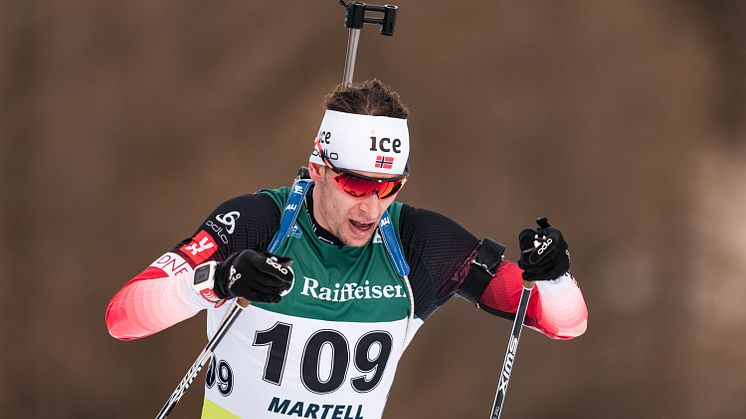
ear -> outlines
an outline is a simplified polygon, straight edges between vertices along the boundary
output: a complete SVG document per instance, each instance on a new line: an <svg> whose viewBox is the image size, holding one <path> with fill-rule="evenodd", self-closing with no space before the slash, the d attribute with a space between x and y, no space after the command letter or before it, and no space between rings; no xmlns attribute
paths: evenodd
<svg viewBox="0 0 746 419"><path fill-rule="evenodd" d="M325 167L317 163L309 162L309 173L311 178L315 183L319 183L323 178L322 167L324 167L324 171L326 169Z"/></svg>

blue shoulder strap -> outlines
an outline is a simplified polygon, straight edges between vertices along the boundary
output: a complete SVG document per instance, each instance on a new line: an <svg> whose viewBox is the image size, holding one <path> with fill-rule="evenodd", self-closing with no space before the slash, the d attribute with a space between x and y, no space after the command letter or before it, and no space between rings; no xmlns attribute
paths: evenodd
<svg viewBox="0 0 746 419"><path fill-rule="evenodd" d="M290 233L295 223L301 207L304 198L312 182L310 179L296 180L292 186L290 195L285 206L281 217L279 229L268 246L268 252L272 253L277 249L282 242Z"/></svg>
<svg viewBox="0 0 746 419"><path fill-rule="evenodd" d="M405 259L398 239L394 230L392 221L388 211L385 211L379 222L379 231L390 258L397 271L400 276L404 277L408 276L410 269Z"/></svg>
<svg viewBox="0 0 746 419"><path fill-rule="evenodd" d="M290 195L284 208L282 214L279 228L268 247L268 252L274 252L282 242L291 232L301 208L303 200L312 182L311 180L305 179L300 180L296 180L292 186ZM387 210L385 211L379 222L379 229L382 239L391 261L400 276L405 277L409 274L410 269L405 259L398 239L394 230L391 218Z"/></svg>

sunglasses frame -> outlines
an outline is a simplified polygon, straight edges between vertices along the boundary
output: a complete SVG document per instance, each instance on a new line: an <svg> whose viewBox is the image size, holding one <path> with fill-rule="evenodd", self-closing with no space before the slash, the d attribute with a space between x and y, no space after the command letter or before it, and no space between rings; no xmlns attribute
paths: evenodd
<svg viewBox="0 0 746 419"><path fill-rule="evenodd" d="M318 138L315 141L317 151L321 159L325 164L327 168L328 168L338 175L344 175L368 181L374 181L380 184L387 182L392 182L401 181L401 183L396 191L385 197L378 197L381 199L385 199L401 190L401 189L407 181L409 175L408 166L405 166L404 173L398 176L391 178L379 178L362 175L334 166L324 153ZM335 181L342 190L349 195L361 199L365 198L368 196L357 197L344 190L342 186L339 185L338 176L336 176ZM379 192L376 188L373 192Z"/></svg>

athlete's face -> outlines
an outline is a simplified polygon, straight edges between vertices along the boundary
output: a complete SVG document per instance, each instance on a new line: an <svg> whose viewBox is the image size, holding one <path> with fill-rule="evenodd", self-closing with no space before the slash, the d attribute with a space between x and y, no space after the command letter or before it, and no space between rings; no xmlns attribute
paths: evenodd
<svg viewBox="0 0 746 419"><path fill-rule="evenodd" d="M334 173L329 168L310 162L309 172L315 184L313 191L314 215L319 225L341 240L346 246L360 247L365 245L370 240L383 213L395 199L398 193L381 200L376 193L364 198L354 198L340 189L333 178ZM388 178L396 176L362 171L352 171L358 174L371 177Z"/></svg>

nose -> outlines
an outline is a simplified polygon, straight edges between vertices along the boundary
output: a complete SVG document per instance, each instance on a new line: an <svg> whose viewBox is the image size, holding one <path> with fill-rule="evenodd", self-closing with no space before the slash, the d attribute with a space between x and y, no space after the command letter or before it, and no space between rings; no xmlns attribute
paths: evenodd
<svg viewBox="0 0 746 419"><path fill-rule="evenodd" d="M381 204L381 200L378 196L378 192L377 191L365 198L364 198L359 201L358 206L362 214L371 219L378 219L382 213Z"/></svg>

